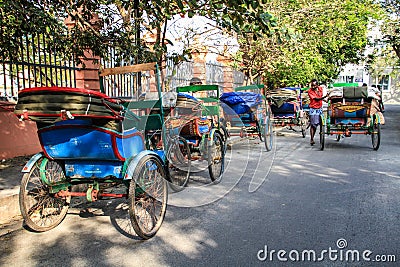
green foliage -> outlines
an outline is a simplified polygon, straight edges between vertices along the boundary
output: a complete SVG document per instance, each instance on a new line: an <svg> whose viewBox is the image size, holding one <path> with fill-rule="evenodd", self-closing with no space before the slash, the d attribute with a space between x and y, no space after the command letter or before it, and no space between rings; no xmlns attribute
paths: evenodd
<svg viewBox="0 0 400 267"><path fill-rule="evenodd" d="M382 23L381 28L383 35L383 41L389 44L393 49L397 56L400 60L400 0L386 0L381 2L382 6L386 12L384 23Z"/></svg>
<svg viewBox="0 0 400 267"><path fill-rule="evenodd" d="M259 76L263 77L265 83L272 87L300 85L304 86L313 78L323 81L328 81L337 76L341 68L348 63L357 63L364 58L363 54L368 41L367 37L368 26L372 19L377 19L379 15L379 7L367 0L326 1L322 0L304 1L273 0L269 7L272 13L277 19L280 30L275 36L266 36L256 41L246 38L240 40L242 52L237 58L244 63L244 68L254 78Z"/></svg>
<svg viewBox="0 0 400 267"><path fill-rule="evenodd" d="M119 57L134 57L141 62L157 60L161 61L167 50L167 44L172 42L166 39L166 25L173 16L178 15L191 17L195 15L202 15L216 21L218 25L229 30L234 30L241 34L251 33L255 36L270 35L275 22L273 17L264 10L263 5L265 1L239 0L224 1L212 0L208 1L160 0L139 1L117 0L73 0L69 1L59 0L19 0L0 0L0 32L3 37L0 42L0 47L4 59L15 59L21 51L19 44L19 38L26 34L41 34L54 37L54 41L51 45L58 48L63 54L73 54L77 60L84 55L85 49L90 48L94 54L104 58L107 57L107 47L113 47L120 51ZM154 32L156 41L149 47L145 42L137 43L138 31L145 32ZM63 24L63 20L68 17L76 23L68 28ZM97 14L101 20L94 23L93 14Z"/></svg>

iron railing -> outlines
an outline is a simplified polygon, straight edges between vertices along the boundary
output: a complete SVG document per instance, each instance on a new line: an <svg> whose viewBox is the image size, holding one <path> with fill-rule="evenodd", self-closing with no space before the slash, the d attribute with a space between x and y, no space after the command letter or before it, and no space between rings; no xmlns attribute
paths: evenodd
<svg viewBox="0 0 400 267"><path fill-rule="evenodd" d="M11 60L3 55L0 55L0 86L0 91L2 96L16 97L19 90L26 88L46 86L76 87L76 83L75 70L78 70L74 63L73 57L64 58L53 48L48 44L52 42L42 35L38 34L36 35L25 35L20 38L20 48L18 56Z"/></svg>

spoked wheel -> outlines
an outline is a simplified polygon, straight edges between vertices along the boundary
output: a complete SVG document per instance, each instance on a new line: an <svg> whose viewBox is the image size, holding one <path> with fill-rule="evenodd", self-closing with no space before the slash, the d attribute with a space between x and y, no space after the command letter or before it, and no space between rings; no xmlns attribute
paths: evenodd
<svg viewBox="0 0 400 267"><path fill-rule="evenodd" d="M257 129L259 138L261 142L264 142L265 140L265 129L266 131L265 127L266 128L264 124L257 122Z"/></svg>
<svg viewBox="0 0 400 267"><path fill-rule="evenodd" d="M264 143L267 151L271 151L273 146L273 125L272 121L270 117L266 117L266 126L265 124L263 135L264 133Z"/></svg>
<svg viewBox="0 0 400 267"><path fill-rule="evenodd" d="M40 158L34 165L29 173L25 173L22 178L19 196L19 201L21 213L27 226L33 231L42 232L47 231L55 227L62 222L66 215L69 207L71 197L56 197L56 192L51 192L51 186L56 185L66 191L70 191L63 169L59 163L49 160L46 158Z"/></svg>
<svg viewBox="0 0 400 267"><path fill-rule="evenodd" d="M336 134L336 141L339 142L341 138L341 134Z"/></svg>
<svg viewBox="0 0 400 267"><path fill-rule="evenodd" d="M380 123L376 123L376 120L374 116L373 125L373 131L371 135L373 149L376 150L378 150L380 145L380 134L381 136L380 127Z"/></svg>
<svg viewBox="0 0 400 267"><path fill-rule="evenodd" d="M168 166L167 170L167 174L169 179L169 185L171 189L177 192L183 190L187 184L190 176L191 159L191 155L190 148L187 142L183 137L179 136L180 137L173 138L170 143L167 155L167 161L166 165Z"/></svg>
<svg viewBox="0 0 400 267"><path fill-rule="evenodd" d="M220 128L223 134L225 144L230 136L229 132L227 128L227 124L225 120L226 119L220 118Z"/></svg>
<svg viewBox="0 0 400 267"><path fill-rule="evenodd" d="M308 121L305 115L306 114L304 114L300 121L300 124L302 136L304 138L306 137L307 127Z"/></svg>
<svg viewBox="0 0 400 267"><path fill-rule="evenodd" d="M129 214L132 225L136 233L143 239L148 239L154 236L160 228L164 218L167 206L168 192L165 171L162 163L156 156L150 155L145 155L139 162L134 171L132 179L129 188Z"/></svg>
<svg viewBox="0 0 400 267"><path fill-rule="evenodd" d="M321 120L320 127L320 150L324 150L325 140L325 124L324 126Z"/></svg>
<svg viewBox="0 0 400 267"><path fill-rule="evenodd" d="M213 139L208 146L208 167L209 173L211 180L215 183L219 183L224 169L225 144L224 143L222 137L218 132L214 132Z"/></svg>

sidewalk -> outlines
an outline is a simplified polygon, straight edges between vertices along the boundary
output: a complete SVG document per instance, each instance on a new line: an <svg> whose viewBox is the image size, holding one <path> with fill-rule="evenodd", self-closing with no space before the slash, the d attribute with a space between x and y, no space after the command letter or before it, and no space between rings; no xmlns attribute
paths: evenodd
<svg viewBox="0 0 400 267"><path fill-rule="evenodd" d="M19 202L18 198L20 183L22 176L21 171L26 162L30 159L31 155L27 156L23 156L9 159L4 159L0 161L0 227L14 220L20 219Z"/></svg>

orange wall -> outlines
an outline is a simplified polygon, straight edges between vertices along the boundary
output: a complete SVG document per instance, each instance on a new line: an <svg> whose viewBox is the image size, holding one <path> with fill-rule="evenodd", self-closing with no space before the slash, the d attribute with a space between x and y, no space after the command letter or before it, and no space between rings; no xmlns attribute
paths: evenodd
<svg viewBox="0 0 400 267"><path fill-rule="evenodd" d="M26 121L20 122L11 110L13 106L5 105L10 103L0 101L0 159L12 158L13 157L33 154L41 151L41 148L37 134L37 128L35 123L31 121Z"/></svg>

